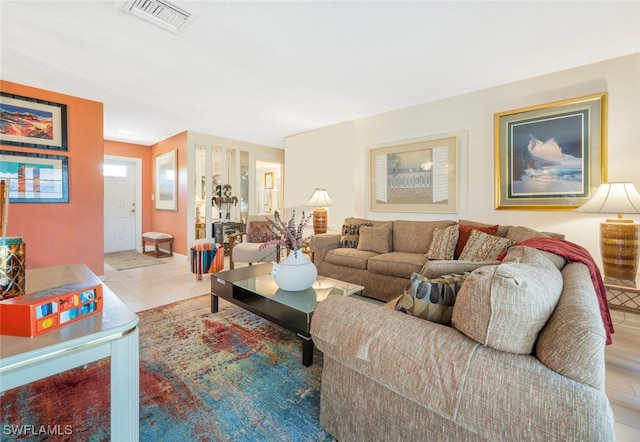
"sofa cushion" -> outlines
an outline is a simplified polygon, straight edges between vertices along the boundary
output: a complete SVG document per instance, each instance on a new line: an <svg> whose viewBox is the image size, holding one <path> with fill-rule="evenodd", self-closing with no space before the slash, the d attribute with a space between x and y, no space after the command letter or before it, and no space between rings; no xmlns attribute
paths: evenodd
<svg viewBox="0 0 640 442"><path fill-rule="evenodd" d="M513 243L513 242L509 239L487 234L478 230L472 230L468 241L459 257L460 261L486 261L495 260L503 254Z"/></svg>
<svg viewBox="0 0 640 442"><path fill-rule="evenodd" d="M458 240L458 225L452 225L445 228L438 228L434 229L432 240L427 253L427 258L431 260L453 260L455 250Z"/></svg>
<svg viewBox="0 0 640 442"><path fill-rule="evenodd" d="M361 226L359 230L359 241L357 246L357 250L366 251L370 251L382 254L391 252L391 244L392 238L391 233L391 229L384 227Z"/></svg>
<svg viewBox="0 0 640 442"><path fill-rule="evenodd" d="M470 223L466 224L461 222L458 225L459 234L458 236L458 240L454 254L454 259L459 259L460 256L465 246L469 239L472 230L478 230L482 232L486 233L490 235L496 235L499 225L485 225L474 223Z"/></svg>
<svg viewBox="0 0 640 442"><path fill-rule="evenodd" d="M367 268L369 272L409 279L411 275L415 272L419 273L426 261L426 255L417 253L391 252L390 253L377 255L373 256L368 259Z"/></svg>
<svg viewBox="0 0 640 442"><path fill-rule="evenodd" d="M523 226L510 226L507 232L506 237L512 240L516 244L525 240L530 239L536 237L554 237L563 239L565 235L554 233L544 232L540 232L531 228Z"/></svg>
<svg viewBox="0 0 640 442"><path fill-rule="evenodd" d="M563 278L557 267L539 251L530 247L515 246L510 249L508 254L500 265L482 267L474 271L468 276L457 297L452 316L452 325L470 338L484 345L508 352L520 354L530 354L539 333L553 312L558 301L563 287Z"/></svg>
<svg viewBox="0 0 640 442"><path fill-rule="evenodd" d="M393 222L393 252L401 252L426 254L432 239L433 233L435 228L445 228L456 223L449 220L441 221L404 221L401 220Z"/></svg>
<svg viewBox="0 0 640 442"><path fill-rule="evenodd" d="M471 272L476 269L482 266L500 264L500 261L496 260L474 262L470 261L450 260L429 260L424 265L420 272L421 275L428 278L436 278L447 274Z"/></svg>
<svg viewBox="0 0 640 442"><path fill-rule="evenodd" d="M360 251L354 248L338 248L327 251L324 262L350 268L366 270L368 265L369 258L378 255L374 252L368 251Z"/></svg>
<svg viewBox="0 0 640 442"><path fill-rule="evenodd" d="M249 225L250 227L247 233L247 241L251 243L265 242L276 238L272 224L268 221L251 221Z"/></svg>
<svg viewBox="0 0 640 442"><path fill-rule="evenodd" d="M452 312L456 297L465 279L471 273L467 272L468 273L444 275L438 278L429 279L417 273L413 274L403 294L397 302L395 306L396 310L434 322L442 324L450 324Z"/></svg>
<svg viewBox="0 0 640 442"><path fill-rule="evenodd" d="M357 248L359 240L359 231L362 226L372 226L372 223L368 222L357 222L352 224L348 223L343 224L342 229L341 240L340 238L339 248Z"/></svg>

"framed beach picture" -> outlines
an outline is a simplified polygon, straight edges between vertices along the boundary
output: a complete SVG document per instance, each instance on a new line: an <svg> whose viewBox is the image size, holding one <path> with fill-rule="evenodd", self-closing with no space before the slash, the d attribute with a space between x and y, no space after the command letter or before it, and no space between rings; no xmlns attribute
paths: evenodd
<svg viewBox="0 0 640 442"><path fill-rule="evenodd" d="M458 156L458 136L446 136L445 137L423 138L374 146L369 152L370 174L370 205L372 211L408 212L454 213L458 212L458 178L457 174Z"/></svg>
<svg viewBox="0 0 640 442"><path fill-rule="evenodd" d="M51 102L0 92L0 144L66 151L67 147L67 105Z"/></svg>
<svg viewBox="0 0 640 442"><path fill-rule="evenodd" d="M593 190L606 180L606 92L593 95L499 113L494 115L495 145L495 205L497 209L547 210L564 210L575 209L590 198Z"/></svg>
<svg viewBox="0 0 640 442"><path fill-rule="evenodd" d="M156 156L155 161L155 208L158 210L168 210L177 211L177 153L175 150Z"/></svg>
<svg viewBox="0 0 640 442"><path fill-rule="evenodd" d="M9 178L9 199L11 203L69 203L68 160L66 156L7 151L0 151L0 178Z"/></svg>

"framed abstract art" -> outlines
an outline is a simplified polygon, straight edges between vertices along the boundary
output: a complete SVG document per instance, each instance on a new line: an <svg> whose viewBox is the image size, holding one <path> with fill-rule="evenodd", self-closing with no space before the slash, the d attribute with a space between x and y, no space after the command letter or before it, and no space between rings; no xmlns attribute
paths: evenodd
<svg viewBox="0 0 640 442"><path fill-rule="evenodd" d="M69 186L68 157L46 154L6 151L0 151L0 178L9 178L9 199L11 203L69 203Z"/></svg>
<svg viewBox="0 0 640 442"><path fill-rule="evenodd" d="M64 151L67 151L67 106L63 104L40 100L22 96L0 92L0 144Z"/></svg>

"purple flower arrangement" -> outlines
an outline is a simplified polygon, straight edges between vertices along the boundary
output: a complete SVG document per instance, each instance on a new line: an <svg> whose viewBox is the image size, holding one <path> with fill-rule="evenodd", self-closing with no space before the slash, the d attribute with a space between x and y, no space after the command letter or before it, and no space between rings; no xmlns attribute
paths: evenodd
<svg viewBox="0 0 640 442"><path fill-rule="evenodd" d="M282 219L279 212L275 211L273 219L266 217L267 222L271 225L277 237L266 241L261 244L260 250L272 245L278 245L288 248L296 254L308 237L304 237L304 230L312 217L312 213L307 216L302 211L302 218L296 226L295 215L295 209L287 223Z"/></svg>

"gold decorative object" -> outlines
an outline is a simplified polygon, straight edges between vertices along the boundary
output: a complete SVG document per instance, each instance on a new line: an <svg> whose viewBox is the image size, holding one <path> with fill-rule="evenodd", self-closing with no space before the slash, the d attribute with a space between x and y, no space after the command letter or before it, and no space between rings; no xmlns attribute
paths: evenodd
<svg viewBox="0 0 640 442"><path fill-rule="evenodd" d="M306 205L314 206L313 218L314 234L321 234L327 232L328 218L327 213L328 215L327 206L333 205L333 204L326 189L322 188L316 188Z"/></svg>
<svg viewBox="0 0 640 442"><path fill-rule="evenodd" d="M586 203L579 207L576 211L595 213L614 213L619 214L617 218L608 219L600 225L600 244L605 281L612 284L635 287L638 270L638 262L639 226L631 219L622 219L622 214L640 213L640 195L631 182L615 182L602 184L594 196Z"/></svg>
<svg viewBox="0 0 640 442"><path fill-rule="evenodd" d="M0 237L0 300L2 300L25 295L26 253L26 246L20 237Z"/></svg>

